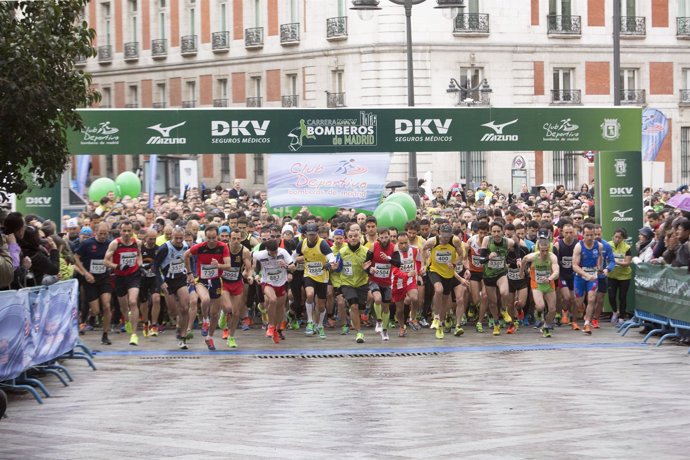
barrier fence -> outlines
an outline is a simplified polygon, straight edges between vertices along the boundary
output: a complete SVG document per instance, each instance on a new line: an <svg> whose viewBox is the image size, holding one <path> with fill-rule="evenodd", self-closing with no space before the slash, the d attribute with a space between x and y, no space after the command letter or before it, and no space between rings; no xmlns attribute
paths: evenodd
<svg viewBox="0 0 690 460"><path fill-rule="evenodd" d="M93 369L90 350L80 343L78 330L79 288L77 280L73 279L45 287L29 288L13 291L0 291L0 386L24 389L31 392L40 403L41 399L34 387L39 387L47 397L48 393L39 380L30 375L30 371L35 370L56 375L67 386L63 375L72 380L67 370L56 362L58 358L73 358L86 359ZM78 347L84 351L74 351Z"/></svg>

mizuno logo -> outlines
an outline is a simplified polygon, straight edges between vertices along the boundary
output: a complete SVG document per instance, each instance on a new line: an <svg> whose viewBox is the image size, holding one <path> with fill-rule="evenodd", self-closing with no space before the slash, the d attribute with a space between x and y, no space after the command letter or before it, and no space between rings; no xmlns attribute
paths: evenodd
<svg viewBox="0 0 690 460"><path fill-rule="evenodd" d="M156 125L148 127L148 129L152 129L159 132L162 136L166 138L170 137L170 132L175 128L182 126L186 124L186 121L184 121L180 123L172 126L166 127L162 127L160 123Z"/></svg>
<svg viewBox="0 0 690 460"><path fill-rule="evenodd" d="M489 128L493 130L496 134L501 135L503 134L503 130L505 127L515 123L519 120L517 119L501 124L496 125L494 120L488 123L487 123L481 125Z"/></svg>
<svg viewBox="0 0 690 460"><path fill-rule="evenodd" d="M626 214L632 211L632 208L629 209L624 211L619 210L613 211L611 212L617 216L613 217L612 221L615 222L631 222L633 221L633 217L626 217Z"/></svg>
<svg viewBox="0 0 690 460"><path fill-rule="evenodd" d="M625 211L623 211L617 210L612 212L617 215L617 216L622 218L626 216L624 215L626 214L631 211L632 211L632 208Z"/></svg>

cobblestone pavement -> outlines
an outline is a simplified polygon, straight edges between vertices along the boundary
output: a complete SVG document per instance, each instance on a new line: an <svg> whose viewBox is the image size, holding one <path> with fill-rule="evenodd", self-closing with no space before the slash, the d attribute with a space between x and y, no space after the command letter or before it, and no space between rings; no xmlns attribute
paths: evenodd
<svg viewBox="0 0 690 460"><path fill-rule="evenodd" d="M140 338L140 347L128 347L126 334L112 334L113 346L100 346L98 332L88 333L83 340L97 352L95 373L81 360L66 363L76 380L65 388L52 376L43 378L52 394L41 406L25 394L11 394L7 417L0 422L0 459L46 458L50 459L255 458L402 458L529 459L553 458L688 459L690 357L685 346L639 346L641 337L634 329L623 339L608 325L590 336L558 328L551 339L544 339L533 329L521 329L516 335L495 337L470 331L458 339L449 334L441 342L428 329L384 343L369 329L365 345L355 345L353 336L339 336L332 330L326 340L304 337L302 332L289 332L286 341L276 345L261 337L260 331L238 332L239 350L231 351L218 339L218 352L207 352L199 336L189 351L179 351L170 331L156 338Z"/></svg>

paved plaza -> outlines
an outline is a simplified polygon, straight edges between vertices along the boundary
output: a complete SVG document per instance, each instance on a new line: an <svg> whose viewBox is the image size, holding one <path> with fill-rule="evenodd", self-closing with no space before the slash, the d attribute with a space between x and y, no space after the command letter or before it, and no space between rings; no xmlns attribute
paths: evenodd
<svg viewBox="0 0 690 460"><path fill-rule="evenodd" d="M384 343L369 329L366 344L356 345L353 336L339 336L334 329L326 340L304 337L303 332L288 332L287 340L278 346L261 337L259 330L237 333L240 349L231 352L219 339L217 352L207 352L198 334L188 352L179 351L170 331L156 338L141 338L139 347L130 347L125 334L112 334L113 346L100 346L98 332L88 333L83 340L97 352L95 373L82 361L66 362L76 380L65 388L52 376L43 378L52 396L39 405L29 395L11 394L7 417L0 422L0 459L89 459L314 458L402 458L529 459L554 458L684 459L688 458L690 357L686 347L639 345L642 336L634 329L623 339L608 324L591 337L558 327L552 339L545 339L533 329L522 329L516 335L495 337L470 330L460 339L447 334L445 340L436 340L429 329Z"/></svg>

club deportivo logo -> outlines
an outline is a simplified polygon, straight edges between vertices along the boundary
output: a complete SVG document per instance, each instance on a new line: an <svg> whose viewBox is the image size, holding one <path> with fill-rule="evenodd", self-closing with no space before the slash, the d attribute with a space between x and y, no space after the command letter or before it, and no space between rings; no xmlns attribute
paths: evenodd
<svg viewBox="0 0 690 460"><path fill-rule="evenodd" d="M620 128L621 126L618 119L604 119L604 122L600 126L602 129L602 135L603 139L611 141L618 139L620 136Z"/></svg>
<svg viewBox="0 0 690 460"><path fill-rule="evenodd" d="M503 130L508 126L517 123L519 119L515 119L505 123L500 124L496 124L495 120L481 125L482 126L489 128L495 132L491 133L485 133L481 139L481 142L514 142L519 140L519 136L516 134L503 134Z"/></svg>
<svg viewBox="0 0 690 460"><path fill-rule="evenodd" d="M615 159L614 165L615 173L617 177L625 177L627 172L627 160L625 159Z"/></svg>
<svg viewBox="0 0 690 460"><path fill-rule="evenodd" d="M98 126L92 127L86 127L81 131L83 135L81 145L119 145L119 129L110 125L110 121L106 121L98 124Z"/></svg>
<svg viewBox="0 0 690 460"><path fill-rule="evenodd" d="M632 208L629 209L624 211L618 210L613 211L611 212L617 216L612 219L613 222L632 222L634 218L630 217L628 217L625 215L632 211Z"/></svg>
<svg viewBox="0 0 690 460"><path fill-rule="evenodd" d="M151 126L147 127L147 129L151 129L158 132L161 136L151 136L147 142L147 144L186 144L186 138L182 137L170 137L173 130L186 124L186 120L182 122L171 126L163 127L161 123Z"/></svg>
<svg viewBox="0 0 690 460"><path fill-rule="evenodd" d="M579 125L572 123L570 118L566 119L563 119L556 122L546 122L543 126L544 131L543 138L544 141L579 141Z"/></svg>

